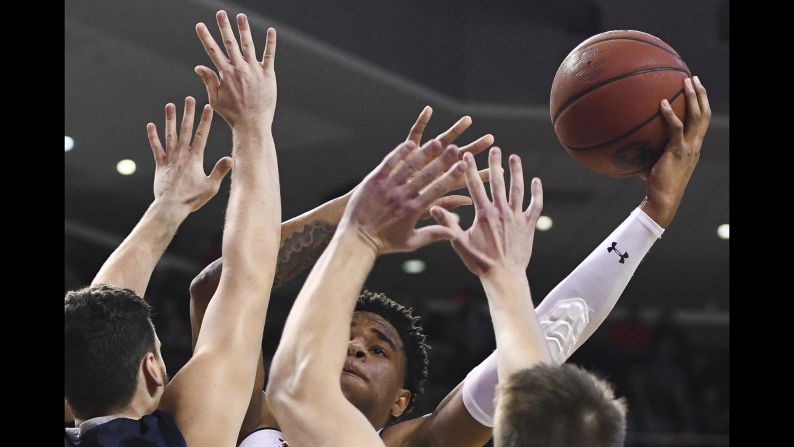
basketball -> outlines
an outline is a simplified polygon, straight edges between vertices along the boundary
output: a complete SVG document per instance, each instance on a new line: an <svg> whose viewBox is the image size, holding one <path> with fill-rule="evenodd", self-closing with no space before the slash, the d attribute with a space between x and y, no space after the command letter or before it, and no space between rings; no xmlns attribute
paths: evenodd
<svg viewBox="0 0 794 447"><path fill-rule="evenodd" d="M606 32L590 37L571 51L557 70L550 93L550 114L556 135L567 152L582 165L598 173L614 176L630 176L639 174L649 169L661 155L668 139L668 126L660 110L660 100L667 98L678 118L685 122L685 98L682 81L691 75L688 67L675 50L659 38L643 32L630 30Z"/></svg>

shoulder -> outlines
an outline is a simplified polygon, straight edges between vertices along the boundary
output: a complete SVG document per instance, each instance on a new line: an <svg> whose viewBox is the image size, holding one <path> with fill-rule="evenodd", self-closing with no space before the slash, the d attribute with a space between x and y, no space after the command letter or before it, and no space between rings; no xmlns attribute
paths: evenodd
<svg viewBox="0 0 794 447"><path fill-rule="evenodd" d="M145 445L155 447L187 447L184 438L170 415L161 411L156 411L152 414L147 415L138 420L123 418L118 418L97 426L79 435L79 447L92 447L126 445ZM67 440L70 434L67 432Z"/></svg>

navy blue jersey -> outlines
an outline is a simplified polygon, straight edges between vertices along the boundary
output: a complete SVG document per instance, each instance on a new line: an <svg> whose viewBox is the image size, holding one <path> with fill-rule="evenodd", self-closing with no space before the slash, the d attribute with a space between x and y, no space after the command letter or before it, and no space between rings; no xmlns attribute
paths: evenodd
<svg viewBox="0 0 794 447"><path fill-rule="evenodd" d="M65 447L109 447L113 446L124 447L187 447L183 436L170 415L159 410L138 420L123 418L117 418L92 428L77 437L65 431Z"/></svg>

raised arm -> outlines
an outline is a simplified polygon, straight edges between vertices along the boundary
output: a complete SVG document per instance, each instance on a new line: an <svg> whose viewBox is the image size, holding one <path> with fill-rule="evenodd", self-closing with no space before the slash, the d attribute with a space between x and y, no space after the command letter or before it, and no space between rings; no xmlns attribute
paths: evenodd
<svg viewBox="0 0 794 447"><path fill-rule="evenodd" d="M550 360L544 338L532 305L526 270L531 255L535 224L542 207L542 191L539 178L532 181L532 200L526 211L522 211L524 187L520 159L516 156L510 157L511 185L509 201L506 195L501 164L501 150L492 148L489 160L491 185L493 201L488 200L483 184L476 176L473 158L469 160L466 180L476 211L473 226L464 232L448 212L434 207L431 212L438 222L448 227L455 235L452 245L467 267L480 277L487 295L498 346L509 347L499 351L498 364L501 371L512 371ZM437 407L432 414L400 423L385 430L384 438L389 446L482 446L492 437L492 428L479 422L467 411L459 385Z"/></svg>
<svg viewBox="0 0 794 447"><path fill-rule="evenodd" d="M685 127L663 100L659 107L669 126L670 138L664 153L647 175L646 200L578 265L567 277L546 296L536 310L554 361L557 365L567 360L595 331L604 321L615 305L647 253L671 222L683 197L684 191L698 161L703 140L709 125L711 113L705 89L696 77L683 81L687 102L687 117ZM497 372L498 350L470 372L462 387L457 387L445 401L444 411L451 414L457 428L455 432L493 426L495 388L499 380ZM630 255L624 258L618 256L611 249L614 243L621 253ZM444 437L443 430L434 430L435 437Z"/></svg>
<svg viewBox="0 0 794 447"><path fill-rule="evenodd" d="M164 149L158 136L156 127L152 122L147 125L148 137L155 161L154 200L133 230L101 267L91 284L107 284L131 289L139 296L143 297L152 272L184 219L192 212L199 209L217 193L223 178L231 168L233 161L227 156L218 161L210 175L206 176L203 169L203 157L206 140L210 128L213 112L210 106L205 106L195 135L192 140L195 108L195 99L188 96L185 100L184 112L179 132L177 133L175 105L170 103L165 106L165 122L166 144Z"/></svg>
<svg viewBox="0 0 794 447"><path fill-rule="evenodd" d="M298 445L382 445L370 422L343 396L339 381L349 340L350 322L356 299L377 254L399 251L410 251L450 235L449 230L437 225L415 229L415 225L425 209L447 191L461 176L466 162L460 162L439 177L457 158L457 148L450 146L445 150L439 140L433 140L418 151L413 140L401 144L364 180L351 199L334 237L314 268L298 297L287 320L282 339L273 361L266 400L289 442Z"/></svg>
<svg viewBox="0 0 794 447"><path fill-rule="evenodd" d="M268 29L265 50L261 61L257 59L247 17L241 13L236 17L240 38L239 47L225 12L220 10L216 16L227 54L222 52L203 23L197 25L196 32L220 75L203 66L195 68L207 87L211 104L232 128L234 171L224 230L222 251L228 267L222 273L217 291L207 310L193 356L168 385L160 407L173 415L188 444L192 446L234 445L247 407L254 382L265 317L275 270L280 230L280 195L275 147L271 131L276 102L276 81L274 69L276 34L274 29Z"/></svg>
<svg viewBox="0 0 794 447"><path fill-rule="evenodd" d="M454 232L453 247L470 271L479 277L485 290L495 333L497 346L501 348L497 357L499 374L507 374L552 360L533 307L526 273L533 246L535 225L543 205L542 187L539 178L533 178L531 186L532 198L527 209L523 210L524 185L520 158L515 155L510 157L511 186L509 199L505 189L500 149L495 147L490 151L489 166L491 173L491 193L493 200L489 200L484 187L477 175L473 158L468 156L467 186L474 202L476 213L473 225L464 232L448 212L437 207L431 210L435 218Z"/></svg>
<svg viewBox="0 0 794 447"><path fill-rule="evenodd" d="M575 270L547 295L537 310L547 334L547 339L556 363L562 363L592 335L609 314L647 253L671 223L683 198L686 187L699 160L702 143L709 126L711 113L705 89L697 78L683 80L687 106L686 126L677 118L666 100L661 101L660 110L668 125L670 136L664 152L647 175L646 197L642 204L585 259ZM615 255L619 251L625 256Z"/></svg>
<svg viewBox="0 0 794 447"><path fill-rule="evenodd" d="M284 284L314 264L330 241L350 197L356 188L346 194L281 224L281 237L274 289ZM194 347L199 334L203 317L212 296L217 288L223 265L223 259L219 258L207 266L192 282L190 288L190 314L192 341ZM264 365L259 364L251 400L241 431L242 438L260 427L278 427L267 407L263 390L265 379ZM444 145L451 144L471 125L471 117L464 116L436 138ZM428 105L422 111L410 130L407 139L418 146L432 113L432 109ZM493 135L487 134L458 149L457 154L460 158L466 151L475 154L482 152L493 143ZM449 210L472 203L468 197L459 195L450 195L438 199L434 204ZM450 191L465 186L462 178L458 183L451 185ZM488 170L484 170L479 173L481 178L488 180Z"/></svg>

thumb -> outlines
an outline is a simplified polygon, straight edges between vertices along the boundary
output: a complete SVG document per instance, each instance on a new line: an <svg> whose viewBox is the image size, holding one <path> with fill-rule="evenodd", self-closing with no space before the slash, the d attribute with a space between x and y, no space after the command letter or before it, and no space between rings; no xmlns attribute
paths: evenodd
<svg viewBox="0 0 794 447"><path fill-rule="evenodd" d="M472 204L472 200L468 196L458 195L451 195L449 196L441 197L432 204L447 210L453 210L459 207L463 206L467 206ZM431 217L429 210L420 219L427 219Z"/></svg>
<svg viewBox="0 0 794 447"><path fill-rule="evenodd" d="M194 68L194 72L199 75L204 83L207 90L209 103L213 104L216 103L218 89L220 85L220 81L217 75L214 71L203 65L199 65Z"/></svg>
<svg viewBox="0 0 794 447"><path fill-rule="evenodd" d="M442 226L448 228L454 232L462 232L461 228L458 224L457 220L453 214L445 209L439 206L433 206L430 211L433 218Z"/></svg>
<svg viewBox="0 0 794 447"><path fill-rule="evenodd" d="M208 177L211 181L212 180L218 187L223 179L233 167L233 161L231 157L226 156L222 158L217 162L212 171Z"/></svg>
<svg viewBox="0 0 794 447"><path fill-rule="evenodd" d="M442 240L451 240L455 239L455 234L453 230L444 226L438 225L433 225L418 229L409 241L408 246L409 250L412 251L434 242Z"/></svg>

